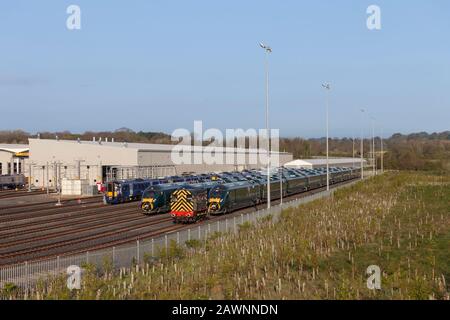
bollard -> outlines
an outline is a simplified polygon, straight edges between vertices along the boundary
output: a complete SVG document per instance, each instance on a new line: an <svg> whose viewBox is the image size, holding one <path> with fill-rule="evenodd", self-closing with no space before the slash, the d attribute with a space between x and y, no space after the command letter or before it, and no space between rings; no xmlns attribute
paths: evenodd
<svg viewBox="0 0 450 320"><path fill-rule="evenodd" d="M191 229L188 229L188 240L189 242L191 238L190 233Z"/></svg>

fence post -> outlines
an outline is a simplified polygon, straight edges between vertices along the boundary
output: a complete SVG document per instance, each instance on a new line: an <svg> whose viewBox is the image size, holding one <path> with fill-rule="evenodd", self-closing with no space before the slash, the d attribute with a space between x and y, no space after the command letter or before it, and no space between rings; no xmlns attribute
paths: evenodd
<svg viewBox="0 0 450 320"><path fill-rule="evenodd" d="M168 238L166 233L165 238L165 246L166 256L168 252Z"/></svg>
<svg viewBox="0 0 450 320"><path fill-rule="evenodd" d="M60 258L61 257L57 256L57 269L58 273L60 269Z"/></svg>
<svg viewBox="0 0 450 320"><path fill-rule="evenodd" d="M115 246L113 246L112 249L112 266L114 270L115 262Z"/></svg>
<svg viewBox="0 0 450 320"><path fill-rule="evenodd" d="M201 228L202 227L198 226L198 235L200 241L201 239Z"/></svg>
<svg viewBox="0 0 450 320"><path fill-rule="evenodd" d="M190 230L192 229L188 229L188 240L189 242L191 237L190 234Z"/></svg>
<svg viewBox="0 0 450 320"><path fill-rule="evenodd" d="M234 232L235 234L236 232L236 217L233 217Z"/></svg>
<svg viewBox="0 0 450 320"><path fill-rule="evenodd" d="M151 253L153 259L154 256L154 238L152 238L151 243Z"/></svg>
<svg viewBox="0 0 450 320"><path fill-rule="evenodd" d="M218 219L217 224L217 232L220 232L220 226L219 222L220 222Z"/></svg>
<svg viewBox="0 0 450 320"><path fill-rule="evenodd" d="M225 223L225 232L228 232L228 218L226 218Z"/></svg>
<svg viewBox="0 0 450 320"><path fill-rule="evenodd" d="M89 264L89 251L87 251L86 254L86 264Z"/></svg>
<svg viewBox="0 0 450 320"><path fill-rule="evenodd" d="M177 244L181 243L180 242L180 235L178 231L177 233Z"/></svg>
<svg viewBox="0 0 450 320"><path fill-rule="evenodd" d="M140 258L140 244L139 239L136 240L137 256L137 264L139 264Z"/></svg>
<svg viewBox="0 0 450 320"><path fill-rule="evenodd" d="M26 281L26 285L25 285L27 292L29 289L29 276L28 267L28 263L29 262L25 261L25 265Z"/></svg>
<svg viewBox="0 0 450 320"><path fill-rule="evenodd" d="M211 232L211 225L212 224L208 223L208 236Z"/></svg>

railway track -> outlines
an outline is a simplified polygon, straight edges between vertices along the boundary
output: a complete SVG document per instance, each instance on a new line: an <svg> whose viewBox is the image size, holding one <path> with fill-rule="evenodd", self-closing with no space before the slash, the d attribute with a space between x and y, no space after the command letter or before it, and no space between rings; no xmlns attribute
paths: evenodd
<svg viewBox="0 0 450 320"><path fill-rule="evenodd" d="M21 197L36 195L44 194L47 192L45 191L39 190L28 192L28 190L15 190L11 191L7 190L9 191L0 191L0 199L5 199Z"/></svg>
<svg viewBox="0 0 450 320"><path fill-rule="evenodd" d="M38 202L33 202L15 205L4 206L0 206L0 216L5 215L16 213L25 213L30 212L29 208L32 208L33 212L44 210L55 210L59 208L71 206L76 206L82 204L88 204L94 202L102 203L102 195L90 197L89 198L73 199L62 200L61 202L62 206L56 206L57 200L54 199L46 201Z"/></svg>
<svg viewBox="0 0 450 320"><path fill-rule="evenodd" d="M47 209L38 205L38 212L34 214L34 209L23 207L21 212L11 212L11 216L0 214L0 265L5 265L34 260L38 260L117 246L141 239L146 239L159 236L169 232L178 231L192 227L191 225L173 224L169 215L165 214L161 215L146 216L141 213L135 202L111 206L100 204L94 200L83 207L72 205ZM226 215L212 216L206 221L213 221L220 220L265 208L266 204L261 204L255 207L242 209ZM284 201L300 198L323 191L327 188L324 187L285 197ZM352 181L351 180L331 186L335 187ZM273 200L272 204L277 204L280 200Z"/></svg>

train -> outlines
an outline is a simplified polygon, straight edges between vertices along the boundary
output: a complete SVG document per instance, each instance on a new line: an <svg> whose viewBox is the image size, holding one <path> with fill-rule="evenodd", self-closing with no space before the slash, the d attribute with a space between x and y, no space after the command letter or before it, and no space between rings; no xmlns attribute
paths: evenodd
<svg viewBox="0 0 450 320"><path fill-rule="evenodd" d="M175 191L171 198L171 214L174 223L182 222L185 223L195 222L204 218L210 215L226 214L241 209L263 203L267 201L267 176L260 172L255 171L242 174L243 179L237 179L237 181L218 183L210 189L198 187L180 188ZM326 169L289 169L281 168L269 176L270 184L270 198L274 200L290 195L307 191L319 188L326 186ZM359 177L359 170L352 168L330 168L329 174L330 180L330 184L334 184L349 180L354 179ZM205 194L207 199L205 204Z"/></svg>
<svg viewBox="0 0 450 320"><path fill-rule="evenodd" d="M170 212L174 223L181 222L194 222L204 217L208 214L208 195L211 189L220 184L217 180L216 182L207 182L180 186L171 194L170 203Z"/></svg>
<svg viewBox="0 0 450 320"><path fill-rule="evenodd" d="M208 181L209 175L201 175L199 176L187 175L185 176L173 176L149 179L139 179L117 180L106 183L106 189L104 195L104 203L109 204L116 204L133 201L137 201L142 199L142 194L147 188L161 185L183 183L196 183ZM143 207L150 208L146 203ZM142 209L142 202L141 207Z"/></svg>
<svg viewBox="0 0 450 320"><path fill-rule="evenodd" d="M16 174L12 175L0 175L0 190L7 189L21 189L25 187L26 183L27 183L26 178L23 174Z"/></svg>

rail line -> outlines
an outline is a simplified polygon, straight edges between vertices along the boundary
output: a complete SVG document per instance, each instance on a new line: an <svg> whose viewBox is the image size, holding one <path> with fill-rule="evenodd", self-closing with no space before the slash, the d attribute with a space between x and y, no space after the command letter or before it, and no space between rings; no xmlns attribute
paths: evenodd
<svg viewBox="0 0 450 320"><path fill-rule="evenodd" d="M15 190L13 191L1 191L0 194L0 199L5 199L21 197L36 195L44 194L47 192L45 191L40 190L28 192L27 190ZM54 193L54 191L50 192L53 193Z"/></svg>
<svg viewBox="0 0 450 320"><path fill-rule="evenodd" d="M63 256L82 252L96 250L129 243L138 239L146 239L159 236L169 232L178 231L191 227L193 225L171 224L172 218L168 214L149 216L143 215L134 202L114 206L88 207L82 208L75 206L66 206L67 211L53 212L35 217L28 213L29 217L21 216L22 223L14 223L18 220L11 219L8 226L0 226L0 265L4 265L33 260L39 260L57 256ZM225 215L211 216L205 221L201 221L198 223L220 220L265 208L266 203L255 206L242 209ZM304 192L290 195L282 199L286 201L305 197L325 190L326 186ZM346 184L353 180L342 182L330 186L333 188ZM272 204L277 204L280 200L272 200ZM27 219L38 219L30 222ZM16 214L12 214L13 218L17 218Z"/></svg>
<svg viewBox="0 0 450 320"><path fill-rule="evenodd" d="M6 206L0 207L0 216L5 215L21 213L29 213L29 209L28 211L27 208L32 208L34 212L44 210L56 210L64 207L77 206L94 202L101 202L103 196L93 196L93 197L78 199L69 199L61 201L62 206L56 206L57 200L53 200L41 202ZM79 200L82 202L80 204Z"/></svg>

